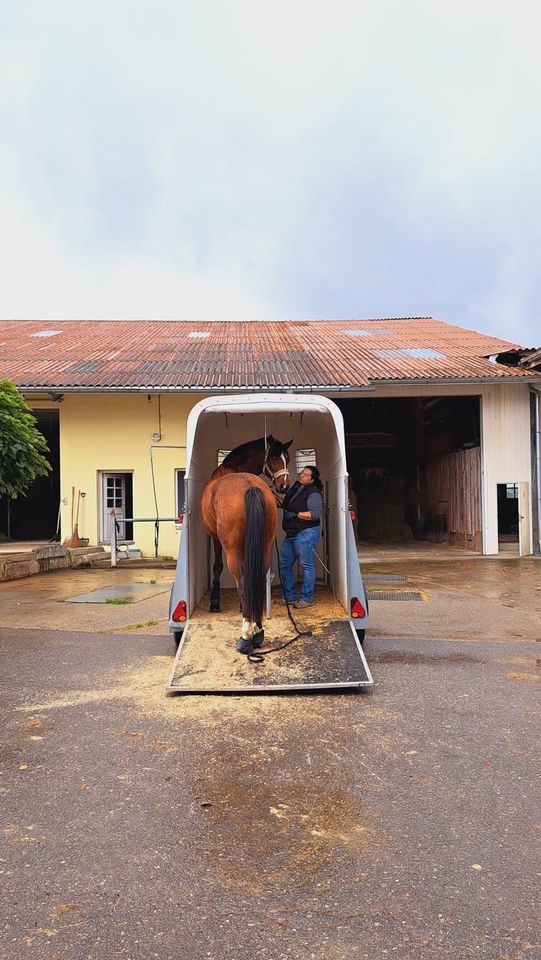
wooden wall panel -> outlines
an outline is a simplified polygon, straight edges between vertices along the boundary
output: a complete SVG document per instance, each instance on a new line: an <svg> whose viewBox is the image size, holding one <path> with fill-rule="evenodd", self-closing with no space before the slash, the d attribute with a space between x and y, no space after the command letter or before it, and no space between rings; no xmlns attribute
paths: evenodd
<svg viewBox="0 0 541 960"><path fill-rule="evenodd" d="M430 540L444 541L477 551L482 549L481 528L481 504L480 500L481 482L480 447L468 449L447 454L432 460L426 465L424 473L423 494L424 537Z"/></svg>

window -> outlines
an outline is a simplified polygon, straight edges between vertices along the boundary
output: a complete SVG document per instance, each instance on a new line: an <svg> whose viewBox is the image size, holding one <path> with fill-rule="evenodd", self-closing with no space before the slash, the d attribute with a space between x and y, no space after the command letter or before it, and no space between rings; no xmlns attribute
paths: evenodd
<svg viewBox="0 0 541 960"><path fill-rule="evenodd" d="M506 499L518 499L518 484L508 483L506 485Z"/></svg>
<svg viewBox="0 0 541 960"><path fill-rule="evenodd" d="M306 466L317 465L316 452L312 447L307 449L300 449L295 452L295 468L298 475Z"/></svg>
<svg viewBox="0 0 541 960"><path fill-rule="evenodd" d="M185 469L177 469L175 472L175 492L176 496L175 505L175 514L177 518L182 513L185 506Z"/></svg>

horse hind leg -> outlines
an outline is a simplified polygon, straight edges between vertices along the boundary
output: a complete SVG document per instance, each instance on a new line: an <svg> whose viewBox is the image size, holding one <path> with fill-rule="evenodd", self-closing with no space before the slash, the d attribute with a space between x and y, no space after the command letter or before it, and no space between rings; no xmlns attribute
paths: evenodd
<svg viewBox="0 0 541 960"><path fill-rule="evenodd" d="M264 641L264 630L261 622L251 622L243 618L241 631L241 635L237 643L236 648L238 651L246 655L253 653L254 649L261 647Z"/></svg>
<svg viewBox="0 0 541 960"><path fill-rule="evenodd" d="M248 656L254 652L254 632L255 624L247 619L246 617L243 617L241 631L241 635L238 640L236 646L237 651Z"/></svg>
<svg viewBox="0 0 541 960"><path fill-rule="evenodd" d="M214 549L213 582L210 597L210 612L220 612L221 608L220 603L220 580L223 569L222 546L219 540L214 539Z"/></svg>
<svg viewBox="0 0 541 960"><path fill-rule="evenodd" d="M239 610L242 614L243 610L243 589L244 591L243 582L243 577L241 572L237 581L236 580L237 587L237 591L239 599Z"/></svg>
<svg viewBox="0 0 541 960"><path fill-rule="evenodd" d="M256 629L252 637L252 642L254 647L259 647L263 645L264 639L264 631L263 626L261 621L258 621L255 625Z"/></svg>
<svg viewBox="0 0 541 960"><path fill-rule="evenodd" d="M261 621L254 622L249 620L243 615L241 634L237 643L237 651L248 654L252 653L254 648L260 647L264 641L264 631ZM243 571L239 576L237 583L237 589L239 597L241 614L243 607L244 581Z"/></svg>

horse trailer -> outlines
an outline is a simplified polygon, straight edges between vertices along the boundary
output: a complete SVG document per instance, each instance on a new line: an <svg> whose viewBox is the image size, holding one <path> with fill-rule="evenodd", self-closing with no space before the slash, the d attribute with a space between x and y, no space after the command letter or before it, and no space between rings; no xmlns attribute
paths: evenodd
<svg viewBox="0 0 541 960"><path fill-rule="evenodd" d="M252 394L212 397L198 402L188 415L185 487L185 505L181 518L181 537L175 579L170 598L169 625L178 649L167 687L169 693L234 693L332 688L372 688L373 682L362 646L368 622L368 607L348 500L348 481L343 420L340 410L330 399L312 394ZM209 613L209 596L212 579L212 545L201 520L200 505L203 491L213 471L228 453L248 441L272 436L289 443L291 481L306 464L316 463L324 483L322 531L316 555L318 576L315 606L294 612L283 605L277 547L284 534L277 528L277 542L267 580L265 645L270 651L256 662L236 652L240 623L239 602L233 579L225 567L222 580L222 607L219 613Z"/></svg>

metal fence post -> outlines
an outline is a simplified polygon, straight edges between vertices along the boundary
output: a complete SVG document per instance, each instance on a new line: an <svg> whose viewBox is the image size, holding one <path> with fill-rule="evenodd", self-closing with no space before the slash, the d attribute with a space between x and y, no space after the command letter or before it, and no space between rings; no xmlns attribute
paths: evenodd
<svg viewBox="0 0 541 960"><path fill-rule="evenodd" d="M112 520L111 541L111 566L116 568L117 560L117 543L116 520L116 516L114 508L111 511Z"/></svg>

